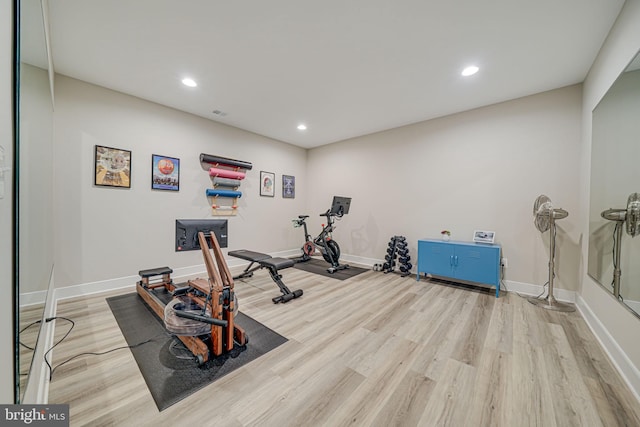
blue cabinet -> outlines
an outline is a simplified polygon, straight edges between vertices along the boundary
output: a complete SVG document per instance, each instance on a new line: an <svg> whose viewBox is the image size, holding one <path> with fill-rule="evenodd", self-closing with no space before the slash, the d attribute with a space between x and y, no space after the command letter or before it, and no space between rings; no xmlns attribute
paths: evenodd
<svg viewBox="0 0 640 427"><path fill-rule="evenodd" d="M457 281L469 282L492 285L496 287L496 299L499 295L500 283L500 264L501 248L499 244L489 244L469 242L449 241L422 239L418 243L417 280L420 280L420 274L435 276Z"/></svg>

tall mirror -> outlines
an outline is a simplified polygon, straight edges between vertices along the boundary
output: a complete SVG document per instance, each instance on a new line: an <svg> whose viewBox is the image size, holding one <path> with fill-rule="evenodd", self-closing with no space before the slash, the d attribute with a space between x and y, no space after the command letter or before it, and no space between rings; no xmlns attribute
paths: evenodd
<svg viewBox="0 0 640 427"><path fill-rule="evenodd" d="M590 216L588 274L624 305L640 317L640 263L636 260L640 259L640 52L616 81L593 111Z"/></svg>
<svg viewBox="0 0 640 427"><path fill-rule="evenodd" d="M43 2L39 0L21 0L19 6L20 21L19 32L19 87L15 89L19 95L18 115L19 123L17 151L19 160L17 185L18 201L17 213L18 227L18 282L19 307L17 311L18 343L17 365L19 369L19 395L21 403L28 385L33 363L43 363L33 359L38 344L43 313L53 270L51 189L53 172L52 133L53 106L48 71L48 58L45 37Z"/></svg>

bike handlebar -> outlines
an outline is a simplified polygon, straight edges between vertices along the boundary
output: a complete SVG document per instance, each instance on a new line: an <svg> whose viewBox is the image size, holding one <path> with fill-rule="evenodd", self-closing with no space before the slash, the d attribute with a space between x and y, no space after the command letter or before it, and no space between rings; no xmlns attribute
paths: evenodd
<svg viewBox="0 0 640 427"><path fill-rule="evenodd" d="M335 213L331 212L331 209L326 209L328 210L324 213L320 214L320 216L324 216L328 217L333 216L343 216L339 213Z"/></svg>
<svg viewBox="0 0 640 427"><path fill-rule="evenodd" d="M318 216L326 216L327 218L332 217L341 217L344 215L340 213L332 213L330 209L325 212L326 213L322 213Z"/></svg>

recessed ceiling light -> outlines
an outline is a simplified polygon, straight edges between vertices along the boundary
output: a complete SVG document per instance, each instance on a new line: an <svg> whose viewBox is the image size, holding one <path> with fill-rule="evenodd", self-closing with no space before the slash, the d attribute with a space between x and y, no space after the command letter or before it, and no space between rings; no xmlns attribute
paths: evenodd
<svg viewBox="0 0 640 427"><path fill-rule="evenodd" d="M478 72L479 70L480 69L476 66L469 66L465 68L464 69L461 73L462 76L470 76Z"/></svg>
<svg viewBox="0 0 640 427"><path fill-rule="evenodd" d="M187 86L190 87L196 87L197 85L197 84L193 79L189 78L184 78L183 80L182 78L182 83Z"/></svg>
<svg viewBox="0 0 640 427"><path fill-rule="evenodd" d="M299 124L297 127L298 130L306 130L307 128L308 127L304 124Z"/></svg>

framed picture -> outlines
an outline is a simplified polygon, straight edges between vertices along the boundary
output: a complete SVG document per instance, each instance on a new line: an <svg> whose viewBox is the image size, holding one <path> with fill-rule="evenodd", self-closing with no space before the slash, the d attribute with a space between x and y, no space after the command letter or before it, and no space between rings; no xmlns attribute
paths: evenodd
<svg viewBox="0 0 640 427"><path fill-rule="evenodd" d="M270 172L260 171L260 195L263 196L274 197L275 193L274 183L275 181L275 174Z"/></svg>
<svg viewBox="0 0 640 427"><path fill-rule="evenodd" d="M96 145L94 156L95 165L94 184L97 186L117 187L130 188L131 182L131 151Z"/></svg>
<svg viewBox="0 0 640 427"><path fill-rule="evenodd" d="M153 154L152 157L152 189L161 190L179 191L180 163L180 159Z"/></svg>
<svg viewBox="0 0 640 427"><path fill-rule="evenodd" d="M283 198L295 198L295 176L283 175L282 178L282 184Z"/></svg>
<svg viewBox="0 0 640 427"><path fill-rule="evenodd" d="M494 243L495 236L495 232L491 231L478 230L474 231L473 241L479 243Z"/></svg>

